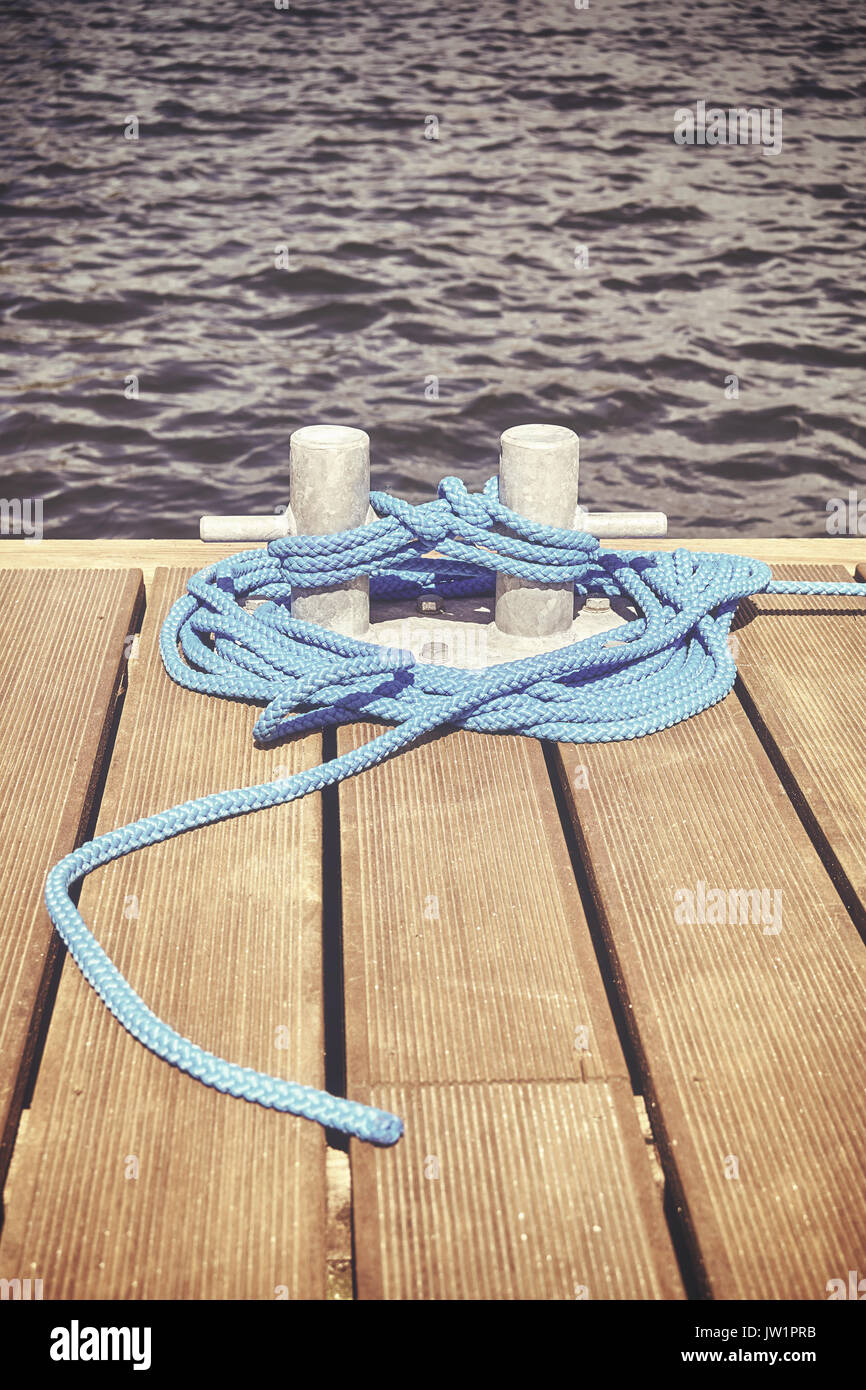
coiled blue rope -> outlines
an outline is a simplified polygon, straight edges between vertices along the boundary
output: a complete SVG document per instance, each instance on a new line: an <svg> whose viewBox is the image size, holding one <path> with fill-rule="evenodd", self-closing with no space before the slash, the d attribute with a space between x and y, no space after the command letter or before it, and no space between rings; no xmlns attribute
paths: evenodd
<svg viewBox="0 0 866 1390"><path fill-rule="evenodd" d="M394 1144L403 1131L396 1115L219 1059L178 1034L137 996L92 935L69 896L70 886L102 864L197 827L298 799L372 767L430 731L445 725L575 743L629 739L666 728L717 703L731 690L737 671L726 639L740 599L759 592L864 595L862 584L772 582L770 567L758 560L719 554L602 551L593 536L532 523L500 504L496 478L474 495L456 478L445 478L435 501L418 506L379 492L370 497L378 521L339 535L285 537L260 550L243 552L196 573L164 621L159 646L167 674L185 687L207 694L266 704L252 731L259 744L363 718L381 719L394 726L362 747L286 779L206 795L99 836L63 858L48 874L45 893L49 915L86 978L123 1026L157 1055L217 1090L300 1116L379 1145ZM328 586L369 574L373 597L409 597L435 591L446 597L488 594L494 590L496 570L539 582L573 582L577 591L626 597L641 615L612 634L602 633L556 651L478 671L435 665L292 618L292 587ZM252 612L240 606L250 596L267 600ZM434 548L447 558L430 561L421 556Z"/></svg>

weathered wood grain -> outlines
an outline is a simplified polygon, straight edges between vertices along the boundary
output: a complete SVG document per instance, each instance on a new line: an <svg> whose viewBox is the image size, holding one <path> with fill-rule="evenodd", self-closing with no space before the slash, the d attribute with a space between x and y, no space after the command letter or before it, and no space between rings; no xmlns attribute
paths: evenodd
<svg viewBox="0 0 866 1390"><path fill-rule="evenodd" d="M460 733L426 742L340 787L348 1090L351 1096L391 1106L406 1119L406 1137L391 1151L352 1145L357 1289L362 1298L574 1298L578 1284L592 1297L678 1297L682 1288L636 1115L628 1074L583 913L541 748L534 741ZM341 752L373 736L371 726L355 726L339 731Z"/></svg>
<svg viewBox="0 0 866 1390"><path fill-rule="evenodd" d="M459 734L432 740L340 788L349 1093L403 1114L407 1135L392 1151L352 1144L357 1291L362 1298L682 1297L682 1288L635 1116L631 1088L538 747L530 741ZM707 1290L718 1298L826 1298L826 1281L866 1267L866 1103L859 1061L865 948L742 707L735 696L690 723L634 743L560 748L565 791L664 1159ZM67 962L31 1109L25 1110L6 1192L0 1274L43 1278L47 1297L322 1297L325 1280L325 1149L318 1127L220 1096L172 1070L127 1036ZM320 811L312 798L135 854L90 877L81 896L84 915L145 1000L195 1040L230 1058L322 1085ZM793 794L814 818L851 892L863 896L862 763L857 742L863 687L861 600L759 598L736 636L744 697ZM161 616L183 577L149 578L150 609L109 775L99 830L213 788L240 784L319 761L318 739L264 754L251 747L252 710L178 690L163 673L153 644ZM676 892L711 887L769 893L767 921L677 921ZM42 603L76 631L70 577L50 574L61 554L9 542L28 567L20 582L22 612L31 609L35 587L60 582ZM95 759L73 753L74 738L99 724L94 708L65 724L66 701L49 709L54 745L41 758L90 787ZM100 565L182 559L197 567L237 548L120 541L103 548ZM695 549L738 550L767 559L832 558L825 542L684 542ZM67 654L78 694L100 689L99 642ZM40 710L28 654L4 673L21 707ZM10 701L12 789L24 806L31 789ZM88 575L87 615L113 577ZM339 733L341 751L375 732L357 726ZM857 538L838 543L849 574ZM39 868L39 903L44 870L68 845L57 844ZM788 568L779 577L827 577Z"/></svg>
<svg viewBox="0 0 866 1390"><path fill-rule="evenodd" d="M707 1290L717 1298L825 1298L827 1281L865 1264L866 1107L860 1046L866 951L740 703L734 697L677 727L631 742L559 748L562 776L609 955L644 1072L653 1124ZM751 901L744 909L727 895L755 889L768 893L755 922ZM725 908L699 909L700 887L725 890ZM571 774L576 762L588 770L579 791ZM686 889L693 894L692 923Z"/></svg>
<svg viewBox="0 0 866 1390"><path fill-rule="evenodd" d="M638 1140L632 1091L627 1082L616 1076L605 1082L529 1081L416 1085L395 1083L357 1089L358 1096L402 1115L407 1131L396 1150L386 1155L352 1144L358 1296L363 1299L654 1299L683 1297L643 1143Z"/></svg>
<svg viewBox="0 0 866 1390"><path fill-rule="evenodd" d="M325 1139L319 1126L214 1092L156 1058L122 1029L67 959L28 1118L11 1164L0 1258L4 1273L43 1278L45 1298L227 1298L322 1297L325 1289ZM317 1086L323 1083L321 920L321 821L318 797L193 832L108 865L85 881L80 904L84 918L142 998L181 1032L220 1056ZM100 832L207 791L248 784L312 765L321 758L318 736L266 752L254 749L250 734L257 711L243 704L203 697L175 686L162 669L156 645L161 619L187 576L177 570L158 575L143 627L139 659L130 664L129 686L99 818Z"/></svg>
<svg viewBox="0 0 866 1390"><path fill-rule="evenodd" d="M115 572L45 571L35 573L0 571L0 760L4 772L0 792L0 841L3 857L3 926L0 935L0 1182L5 1173L55 958L54 932L42 899L47 870L78 842L90 813L125 661L125 637L132 631L143 596L140 572L124 570Z"/></svg>
<svg viewBox="0 0 866 1390"><path fill-rule="evenodd" d="M866 765L864 729L866 714L866 591L863 598L773 595L761 594L741 604L736 632L737 662L750 716L759 722L763 737L769 738L776 762L783 761L794 783L794 793L810 827L817 827L830 871L848 901L859 901L861 923L866 899ZM775 578L796 580L847 579L842 566L775 566Z"/></svg>

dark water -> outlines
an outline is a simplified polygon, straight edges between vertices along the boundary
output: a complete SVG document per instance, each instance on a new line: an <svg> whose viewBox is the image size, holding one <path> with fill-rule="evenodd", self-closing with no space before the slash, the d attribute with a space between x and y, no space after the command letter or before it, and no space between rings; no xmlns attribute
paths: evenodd
<svg viewBox="0 0 866 1390"><path fill-rule="evenodd" d="M268 511L285 500L289 433L319 420L361 424L372 436L375 482L420 500L450 471L476 486L495 468L498 435L507 425L539 419L571 425L582 435L583 503L598 508L644 505L669 511L672 533L824 534L827 500L866 483L864 188L866 8L860 3L593 0L581 11L569 0L322 0L277 11L271 0L97 0L0 4L0 122L2 497L43 498L46 536L195 536L201 511ZM781 107L784 137L778 158L755 146L677 146L672 113L701 99L714 106ZM288 244L289 269L275 269L274 247ZM739 399L725 398L728 375L739 376ZM139 399L126 399L124 380L139 377ZM140 120L138 141L123 136L132 113ZM576 246L587 247L588 265L575 266Z"/></svg>

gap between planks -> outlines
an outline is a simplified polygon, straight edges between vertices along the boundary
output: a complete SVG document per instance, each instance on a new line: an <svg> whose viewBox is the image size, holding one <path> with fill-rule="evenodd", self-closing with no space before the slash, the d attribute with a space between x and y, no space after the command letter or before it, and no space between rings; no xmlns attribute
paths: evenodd
<svg viewBox="0 0 866 1390"><path fill-rule="evenodd" d="M718 1297L824 1297L826 1281L862 1261L866 1230L862 1205L851 1207L851 1194L863 1192L866 1119L862 1082L855 1064L864 968L864 948L736 696L694 719L634 743L560 747L561 772L608 949L643 1065L651 1112L672 1185L683 1196L685 1222L711 1293ZM784 932L777 937L739 927L675 926L673 892L697 881L726 886L780 885L785 907ZM746 648L745 681L758 665L761 631L781 642L780 623L787 623L792 650L807 637L799 619L764 616L738 634ZM785 671L776 670L776 695L766 704L772 681L762 666L762 709L787 712ZM806 599L806 605L848 611L852 600ZM760 604L801 606L800 596L761 596ZM851 618L824 616L824 642L835 624L863 621L857 610ZM732 1158L743 1164L742 1180L726 1181L725 1164ZM836 686L825 708L849 705ZM851 783L847 795L851 821L859 814ZM851 715L847 740L860 729ZM821 727L839 735L830 717Z"/></svg>
<svg viewBox="0 0 866 1390"><path fill-rule="evenodd" d="M3 632L4 661L0 697L0 742L4 771L0 821L6 864L4 879L4 924L0 952L0 1183L5 1177L22 1106L26 1101L52 999L62 949L43 903L44 880L50 866L82 841L100 795L101 775L108 758L112 727L123 679L127 637L144 607L140 572L43 571L37 574L0 571L0 622ZM34 624L33 611L50 614L50 621Z"/></svg>
<svg viewBox="0 0 866 1390"><path fill-rule="evenodd" d="M292 1298L325 1296L325 1136L316 1125L216 1093L155 1058L120 1027L67 959L26 1126L16 1145L7 1188L7 1219L0 1247L3 1263L44 1278L46 1297L272 1297L284 1286ZM217 1053L316 1085L322 1084L320 914L321 862L317 796L208 828L101 868L83 885L82 910L106 948L153 1008ZM100 831L212 788L253 783L274 776L276 765L308 766L320 759L317 737L265 752L254 749L249 734L253 710L231 702L205 699L170 683L160 664L156 639L164 608L183 588L185 575L175 572L158 581L143 631L140 659L134 664L102 807ZM272 1052L282 1002L289 1049ZM125 1181L124 1163L131 1155L141 1160L136 1181Z"/></svg>
<svg viewBox="0 0 866 1390"><path fill-rule="evenodd" d="M585 921L542 749L532 740L458 732L427 739L340 788L349 1095L391 1108L404 1117L407 1132L395 1150L376 1151L352 1142L356 1278L360 1298L569 1298L582 1288L592 1297L683 1297L683 1290L623 1056ZM340 751L366 741L375 731L364 724L339 730ZM577 1051L575 1033L588 1024L587 1049Z"/></svg>

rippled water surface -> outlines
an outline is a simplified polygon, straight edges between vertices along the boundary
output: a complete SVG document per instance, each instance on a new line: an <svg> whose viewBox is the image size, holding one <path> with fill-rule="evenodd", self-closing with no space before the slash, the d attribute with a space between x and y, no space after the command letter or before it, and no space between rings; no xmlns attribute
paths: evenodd
<svg viewBox="0 0 866 1390"><path fill-rule="evenodd" d="M201 511L269 511L286 499L288 434L301 424L328 420L362 425L371 434L375 482L421 500L448 471L477 487L495 467L499 432L511 424L540 419L571 425L582 435L582 500L597 509L644 505L668 511L673 534L824 534L827 500L866 483L864 196L866 10L858 3L593 0L579 11L571 0L317 1L277 10L271 0L31 2L0 5L0 212L4 247L0 282L3 497L43 497L46 536L194 536ZM674 110L703 99L708 105L781 107L784 139L777 158L756 147L681 147L673 141ZM276 267L275 247L285 244L289 268Z"/></svg>

